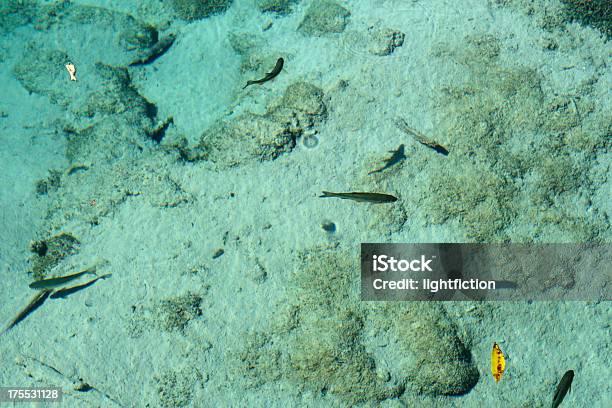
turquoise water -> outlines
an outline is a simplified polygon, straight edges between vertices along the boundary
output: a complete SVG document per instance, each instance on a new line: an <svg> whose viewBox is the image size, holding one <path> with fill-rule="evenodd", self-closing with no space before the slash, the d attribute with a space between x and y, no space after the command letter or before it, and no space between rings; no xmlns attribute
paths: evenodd
<svg viewBox="0 0 612 408"><path fill-rule="evenodd" d="M1 287L0 387L60 387L64 406L204 407L550 407L563 373L574 370L572 387L559 406L604 407L611 405L609 288L611 229L610 127L612 82L609 13L601 2L558 1L336 1L276 0L194 1L9 1L0 4L0 159ZM458 293L452 302L369 302L360 300L360 247L365 243L568 243L600 245L595 261L581 253L585 267L575 272L561 259L527 265L549 301L480 302ZM498 383L491 372L491 349L496 342L506 357L506 367ZM560 301L557 294L592 282L598 288L578 301ZM323 192L365 194L320 198ZM29 288L31 282L40 280L48 293Z"/></svg>

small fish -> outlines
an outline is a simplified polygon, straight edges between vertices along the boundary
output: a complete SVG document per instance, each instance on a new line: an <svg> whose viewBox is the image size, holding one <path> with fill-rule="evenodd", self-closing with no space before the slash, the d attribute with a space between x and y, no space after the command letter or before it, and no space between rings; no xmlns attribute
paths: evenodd
<svg viewBox="0 0 612 408"><path fill-rule="evenodd" d="M552 404L552 408L555 408L559 407L566 395L571 389L571 385L574 377L574 370L568 370L563 376L558 385L554 395Z"/></svg>
<svg viewBox="0 0 612 408"><path fill-rule="evenodd" d="M407 158L406 157L404 151L404 144L401 144L397 150L392 150L388 152L392 154L390 158L384 160L384 166L376 170L369 172L368 175L375 173L381 172Z"/></svg>
<svg viewBox="0 0 612 408"><path fill-rule="evenodd" d="M59 277L44 279L32 282L28 286L33 289L53 289L63 285L83 275L87 274L91 274L96 275L96 271L97 265L92 266L79 272L70 275Z"/></svg>
<svg viewBox="0 0 612 408"><path fill-rule="evenodd" d="M49 297L53 299L60 298L65 298L70 295L86 288L92 285L97 281L101 279L105 279L113 275L109 273L95 278L85 283L78 285L70 287L60 289L53 292Z"/></svg>
<svg viewBox="0 0 612 408"><path fill-rule="evenodd" d="M23 320L30 314L43 304L50 294L52 290L42 290L36 294L24 308L19 311L15 317L6 327L2 332L3 334L11 329Z"/></svg>
<svg viewBox="0 0 612 408"><path fill-rule="evenodd" d="M416 130L409 127L405 120L401 118L397 117L395 121L396 126L405 133L410 135L414 137L418 142L424 145L445 156L449 155L449 151L444 147L436 142L431 140L421 133Z"/></svg>
<svg viewBox="0 0 612 408"><path fill-rule="evenodd" d="M253 84L261 84L270 80L274 78L280 73L282 69L284 64L284 60L283 58L279 58L275 66L272 71L266 74L264 78L257 80L251 80L247 81L247 84L242 88L244 89L250 85Z"/></svg>
<svg viewBox="0 0 612 408"><path fill-rule="evenodd" d="M352 192L338 193L323 191L321 197L325 198L330 197L334 197L344 199L348 199L360 202L375 203L388 203L397 201L397 198L391 195L387 194L378 193L360 192Z"/></svg>

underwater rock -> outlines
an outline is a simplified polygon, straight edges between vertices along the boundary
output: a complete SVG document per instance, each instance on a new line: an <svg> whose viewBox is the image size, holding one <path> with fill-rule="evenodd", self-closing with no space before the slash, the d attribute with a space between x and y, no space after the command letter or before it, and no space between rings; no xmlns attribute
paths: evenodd
<svg viewBox="0 0 612 408"><path fill-rule="evenodd" d="M29 92L47 96L52 102L66 107L72 99L77 96L77 91L74 87L64 86L67 78L68 74L65 70L64 65L71 60L67 53L61 50L48 48L43 45L33 42L29 42L25 48L23 56L17 64L13 68L13 74L25 89Z"/></svg>
<svg viewBox="0 0 612 408"><path fill-rule="evenodd" d="M568 21L577 21L585 25L590 25L600 30L606 35L609 40L612 36L612 8L609 0L561 0L565 7L565 13Z"/></svg>
<svg viewBox="0 0 612 408"><path fill-rule="evenodd" d="M367 401L379 401L399 396L403 391L403 385L386 382L377 372L375 362L371 354L366 351L361 339L365 317L355 299L346 295L350 291L354 264L352 260L334 251L335 245L314 248L299 255L302 260L296 271L295 278L300 286L297 292L288 295L295 300L280 313L272 328L264 333L258 332L249 334L243 349L238 355L238 371L247 378L251 386L257 387L264 383L281 379L287 380L298 388L331 395L349 405Z"/></svg>
<svg viewBox="0 0 612 408"><path fill-rule="evenodd" d="M228 33L228 40L233 51L247 59L251 54L253 50L260 46L263 46L263 41L261 37L249 32L237 32L233 31ZM259 58L257 65L243 61L241 71L246 71L255 69L263 63ZM274 60L271 56L270 61Z"/></svg>
<svg viewBox="0 0 612 408"><path fill-rule="evenodd" d="M90 128L93 124L97 125L109 120L113 121L118 128L125 127L132 127L132 133L138 134L141 142L149 138L145 134L154 132L157 118L157 107L145 99L134 87L127 69L123 67L116 67L98 62L93 65L90 75L95 76L96 87L87 85L78 88L78 98L70 101L69 109L76 115L78 120L75 126L78 130L69 125L64 128L70 133L76 133L85 131ZM132 138L126 139L111 137L106 139L114 143L121 142L128 143ZM69 159L71 150L69 145L68 153Z"/></svg>
<svg viewBox="0 0 612 408"><path fill-rule="evenodd" d="M64 65L71 59L65 52L55 49L47 49L43 43L31 42L26 47L26 51L22 60L13 67L13 73L24 88L30 92L46 96L54 103L66 108L74 114L84 123L91 123L110 115L125 114L130 117L128 121L148 129L153 126L152 120L156 120L156 107L139 94L133 85L127 69L123 67L116 67L99 62L92 65L89 72L90 78L75 82L70 82Z"/></svg>
<svg viewBox="0 0 612 408"><path fill-rule="evenodd" d="M122 66L134 59L135 55L151 48L158 40L159 33L156 28L137 19L128 14L99 7L78 5L71 2L53 2L55 3L38 7L36 15L31 18L35 29L43 32L32 34L33 40L26 44L22 57L13 69L14 75L28 91L48 96L52 102L64 107L69 106L80 106L83 102L83 95L99 89L95 63L102 63L112 66ZM76 67L77 81L70 81L65 66L69 62ZM104 43L104 47L95 50L90 44ZM69 42L53 40L57 38L70 38ZM53 36L46 32L53 29Z"/></svg>
<svg viewBox="0 0 612 408"><path fill-rule="evenodd" d="M148 140L139 121L149 122L146 117L128 110L128 112L103 118L93 125L81 130L71 129L64 130L67 139L66 155L71 165L59 175L59 188L48 195L47 213L44 219L44 229L51 231L61 228L69 221L97 225L102 217L109 215L131 197L139 197L155 207L175 207L193 200L192 195L183 189L177 177L170 173L170 168L177 158L155 149L155 142Z"/></svg>
<svg viewBox="0 0 612 408"><path fill-rule="evenodd" d="M197 148L206 153L204 157L224 167L228 167L244 163L250 160L273 160L283 153L291 151L295 146L295 140L296 134L284 124L274 120L268 115L263 116L247 113L236 118L231 122L219 122L204 132Z"/></svg>
<svg viewBox="0 0 612 408"><path fill-rule="evenodd" d="M314 133L315 129L327 116L327 108L324 99L324 94L321 89L307 82L297 82L288 86L281 98L271 103L267 109L267 113L277 121L285 124L296 137L301 136L307 131L310 134Z"/></svg>
<svg viewBox="0 0 612 408"><path fill-rule="evenodd" d="M499 64L500 41L488 34L466 36L464 48L438 47L433 56L460 63L469 74L464 81L442 86L437 93L437 116L436 135L454 135L449 141L449 150L453 152L444 162L434 161L425 164L433 187L424 197L428 219L435 224L453 220L458 222L467 239L479 242L493 242L511 239L511 235L521 231L522 236L555 241L563 235L569 242L591 240L609 227L604 215L594 210L589 216L572 203L598 185L590 180L589 168L595 155L605 150L607 126L602 110L589 114L590 134L581 131L584 119L577 114L581 110L590 111L597 109L590 103L595 97L585 93L579 98L559 97L555 90L545 91L541 74L533 68L516 66L508 67Z"/></svg>
<svg viewBox="0 0 612 408"><path fill-rule="evenodd" d="M367 227L372 231L376 231L382 236L389 236L389 234L400 232L405 224L409 217L403 204L400 202L390 206L377 206L373 212L371 220Z"/></svg>
<svg viewBox="0 0 612 408"><path fill-rule="evenodd" d="M513 205L514 187L511 180L483 165L462 165L461 171L457 171L456 164L453 160L447 168L441 167L431 172L437 182L433 184L431 195L426 198L428 212L431 222L440 224L452 219L459 219L469 238L481 242L494 241L496 236L502 233L507 224L514 216L516 209Z"/></svg>
<svg viewBox="0 0 612 408"><path fill-rule="evenodd" d="M202 295L190 292L183 295L167 298L145 305L134 306L131 313L125 322L127 335L132 338L139 338L144 332L155 328L159 330L170 332L174 331L183 332L187 327L190 321L199 317L202 315L202 304L203 300Z"/></svg>
<svg viewBox="0 0 612 408"><path fill-rule="evenodd" d="M144 155L137 145L128 146L117 142L113 143L116 133L130 143L128 137L133 132L129 126L117 124L111 121L105 121L101 124L76 134L70 138L83 137L82 141L74 141L71 152L71 157L90 157L92 162L101 163L86 170L63 176L60 190L51 195L44 223L46 229L52 231L63 226L68 221L96 225L102 217L110 215L129 198L146 200L150 206L169 208L189 203L193 198L172 175L169 169L175 159L161 152L150 152Z"/></svg>
<svg viewBox="0 0 612 408"><path fill-rule="evenodd" d="M189 321L202 315L201 305L203 299L199 294L189 293L185 295L161 300L155 307L155 321L159 328L168 331L177 330L181 331L185 329Z"/></svg>
<svg viewBox="0 0 612 408"><path fill-rule="evenodd" d="M156 60L162 56L171 48L174 43L176 39L176 33L170 33L161 38L150 48L148 48L138 54L138 56L128 65L132 66L147 65L152 63Z"/></svg>
<svg viewBox="0 0 612 408"><path fill-rule="evenodd" d="M95 63L95 72L101 82L99 88L89 93L83 106L77 109L75 113L87 117L96 117L126 113L131 117L130 122L136 121L140 117L141 125L146 129L150 128L156 116L156 107L141 96L133 85L127 69L122 67L115 67L100 63Z"/></svg>
<svg viewBox="0 0 612 408"><path fill-rule="evenodd" d="M350 15L349 11L338 3L331 0L323 0L312 2L297 30L309 36L319 36L331 33L339 33L343 31L348 23L348 19Z"/></svg>
<svg viewBox="0 0 612 408"><path fill-rule="evenodd" d="M470 390L478 381L478 372L471 360L470 352L460 339L455 325L440 304L392 305L388 307L384 303L382 309L359 301L359 274L358 255L352 256L336 243L312 248L299 253L294 279L298 287L289 290L287 304L269 330L249 334L242 350L238 355L239 372L248 378L250 386L256 387L271 381L288 380L293 386L338 399L340 405L377 404L385 400L402 397L405 392L429 395L460 395ZM394 346L387 346L374 353L367 333L376 325L386 340L392 339ZM394 361L393 367L386 367L382 359Z"/></svg>
<svg viewBox="0 0 612 408"><path fill-rule="evenodd" d="M367 58L389 56L393 54L396 49L403 46L405 38L405 34L399 30L387 27L381 27L378 23L365 30L349 30L340 37L340 45L349 53L357 56L361 58Z"/></svg>
<svg viewBox="0 0 612 408"><path fill-rule="evenodd" d="M307 387L318 391L323 390L339 396L350 404L369 401L379 401L400 396L404 390L403 384L388 383L386 378L377 372L376 363L372 355L367 352L360 340L363 328L363 315L349 307L340 309L326 308L309 310L300 314L300 325L295 331L289 355L288 374L293 381L297 381Z"/></svg>
<svg viewBox="0 0 612 408"><path fill-rule="evenodd" d="M258 9L262 12L271 12L276 13L280 15L286 15L290 14L292 10L292 6L298 2L298 0L258 0L257 5Z"/></svg>
<svg viewBox="0 0 612 408"><path fill-rule="evenodd" d="M379 56L384 56L392 54L395 49L402 46L405 38L405 34L398 30L387 28L373 30L370 35L371 35L370 43L368 50L371 54Z"/></svg>
<svg viewBox="0 0 612 408"><path fill-rule="evenodd" d="M0 33L7 33L12 31L18 27L29 23L37 13L38 5L36 0L3 0L0 4Z"/></svg>
<svg viewBox="0 0 612 408"><path fill-rule="evenodd" d="M65 29L72 25L79 27L90 24L94 24L100 27L111 27L118 33L109 38L118 38L120 46L126 51L133 49L145 49L150 47L156 42L158 33L156 29L126 13L102 7L75 4L71 2L56 2L51 4L40 6L34 20L34 25L37 30L58 29ZM106 47L113 46L112 42L105 43Z"/></svg>
<svg viewBox="0 0 612 408"><path fill-rule="evenodd" d="M475 386L479 378L478 370L472 361L470 352L462 342L458 335L457 329L441 304L434 302L413 302L408 305L407 310L394 318L400 347L415 357L416 361L401 367L406 376L407 390L413 390L419 394L440 395L461 395L466 393Z"/></svg>
<svg viewBox="0 0 612 408"><path fill-rule="evenodd" d="M612 10L609 0L575 0L545 1L537 2L521 0L496 0L491 2L491 6L511 7L527 15L539 25L543 29L551 33L561 30L566 35L568 31L568 23L576 22L584 26L589 26L599 30L608 41L612 35Z"/></svg>
<svg viewBox="0 0 612 408"><path fill-rule="evenodd" d="M127 150L138 149L143 150L144 146L151 144L149 131L153 129L157 118L157 107L140 95L132 83L127 69L123 67L115 67L100 63L95 63L92 74L96 75L99 86L81 90L81 104L71 103L72 111L78 118L80 122L75 126L65 126L64 131L68 140L66 155L71 162L90 162L97 158L107 160L109 155L113 157L121 156Z"/></svg>
<svg viewBox="0 0 612 408"><path fill-rule="evenodd" d="M296 145L296 139L301 136L305 129L311 129L322 121L326 115L326 107L323 101L323 92L318 88L308 83L299 82L289 86L281 98L271 103L267 108L266 114L262 115L247 113L235 117L230 121L220 121L205 131L196 147L185 153L187 159L203 159L210 160L224 167L229 167L245 163L252 160L272 160L284 153L290 152Z"/></svg>
<svg viewBox="0 0 612 408"><path fill-rule="evenodd" d="M49 176L43 179L38 180L35 185L36 193L39 195L45 195L51 192L57 191L61 184L61 180L62 172L55 170L48 170Z"/></svg>
<svg viewBox="0 0 612 408"><path fill-rule="evenodd" d="M37 241L33 241L30 245L30 250L34 253L30 259L31 266L30 271L33 275L34 279L37 280L44 278L47 273L57 265L65 258L78 252L80 243L75 237L67 233L62 233L43 240Z"/></svg>
<svg viewBox="0 0 612 408"><path fill-rule="evenodd" d="M229 8L232 3L232 0L172 0L171 4L176 13L183 19L188 21L192 21L206 18L212 15L224 12Z"/></svg>
<svg viewBox="0 0 612 408"><path fill-rule="evenodd" d="M465 37L466 47L458 53L458 60L463 64L468 65L477 69L478 65L495 63L499 56L501 51L501 46L500 41L496 36L486 33L480 33Z"/></svg>
<svg viewBox="0 0 612 408"><path fill-rule="evenodd" d="M190 405L192 401L193 388L197 382L204 383L208 380L208 375L199 371L196 367L189 366L178 368L171 368L153 377L157 385L157 390L161 406L167 408L176 408Z"/></svg>

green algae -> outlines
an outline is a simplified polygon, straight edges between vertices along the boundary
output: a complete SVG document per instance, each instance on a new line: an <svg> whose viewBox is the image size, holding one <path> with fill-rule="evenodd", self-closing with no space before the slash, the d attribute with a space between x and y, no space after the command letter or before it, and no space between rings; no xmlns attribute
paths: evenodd
<svg viewBox="0 0 612 408"><path fill-rule="evenodd" d="M232 4L232 0L172 0L170 4L178 15L181 18L188 21L198 20L209 17L213 15L225 12Z"/></svg>
<svg viewBox="0 0 612 408"><path fill-rule="evenodd" d="M21 26L27 24L37 15L38 3L36 0L6 0L0 3L0 33L8 33Z"/></svg>
<svg viewBox="0 0 612 408"><path fill-rule="evenodd" d="M55 170L48 170L49 175L46 178L37 180L35 184L36 193L40 195L45 195L51 192L57 191L61 184L61 180L62 172Z"/></svg>
<svg viewBox="0 0 612 408"><path fill-rule="evenodd" d="M606 35L609 40L612 36L612 8L608 0L561 0L564 5L566 19L569 21L577 21L582 24L592 26L600 30Z"/></svg>
<svg viewBox="0 0 612 408"><path fill-rule="evenodd" d="M185 294L161 299L157 301L142 305L134 306L131 314L125 321L125 329L128 336L132 338L137 338L143 335L147 331L154 329L167 332L177 332L183 334L192 320L197 319L202 316L203 294L197 293L189 292Z"/></svg>
<svg viewBox="0 0 612 408"><path fill-rule="evenodd" d="M39 280L45 277L49 271L59 264L62 260L69 256L76 254L79 251L80 243L78 239L68 233L61 233L43 240L33 241L30 245L30 250L34 253L30 259L31 266L29 272L33 274L34 280Z"/></svg>
<svg viewBox="0 0 612 408"><path fill-rule="evenodd" d="M193 293L188 293L184 295L161 300L156 306L156 323L162 330L169 331L177 330L182 332L190 321L202 315L201 305L203 300L200 295Z"/></svg>
<svg viewBox="0 0 612 408"><path fill-rule="evenodd" d="M198 382L203 383L207 381L207 375L202 373L196 367L182 367L178 368L172 368L154 376L158 397L162 407L167 408L175 408L187 406L192 403L193 389Z"/></svg>
<svg viewBox="0 0 612 408"><path fill-rule="evenodd" d="M275 13L280 15L285 16L291 13L294 5L298 3L298 0L257 0L256 4L259 10L263 12Z"/></svg>

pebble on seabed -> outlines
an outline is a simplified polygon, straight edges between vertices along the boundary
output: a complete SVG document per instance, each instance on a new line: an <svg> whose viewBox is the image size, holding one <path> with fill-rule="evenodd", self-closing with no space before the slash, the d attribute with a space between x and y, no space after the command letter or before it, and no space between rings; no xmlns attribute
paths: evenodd
<svg viewBox="0 0 612 408"><path fill-rule="evenodd" d="M311 149L316 147L319 143L319 141L316 135L312 134L308 135L304 135L302 139L302 143L304 147Z"/></svg>

